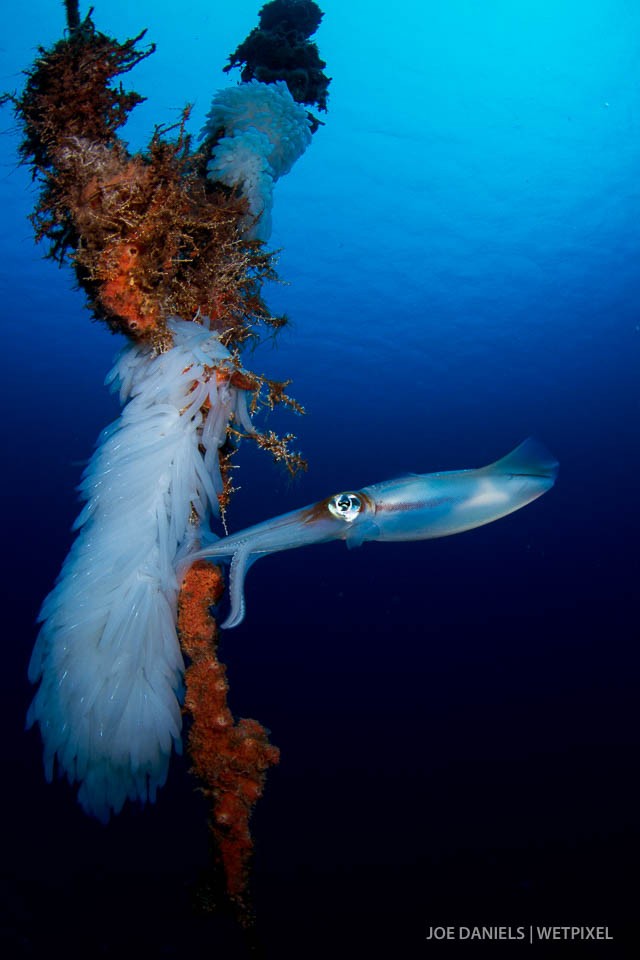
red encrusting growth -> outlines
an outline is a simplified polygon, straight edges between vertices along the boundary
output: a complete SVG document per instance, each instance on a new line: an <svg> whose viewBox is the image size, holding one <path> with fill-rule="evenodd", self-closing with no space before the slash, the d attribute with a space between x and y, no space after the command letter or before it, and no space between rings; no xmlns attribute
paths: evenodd
<svg viewBox="0 0 640 960"><path fill-rule="evenodd" d="M285 393L290 381L277 382L241 368L240 351L247 340L258 341L265 330L274 335L288 323L286 316L273 316L262 298L262 282L277 279L273 253L244 233L248 205L240 190L207 178L208 152L216 146L214 137L195 152L186 129L189 107L173 129L156 129L145 151L131 154L118 134L132 109L145 98L124 89L120 79L155 49L139 49L144 32L122 43L96 30L90 13L81 21L76 0L65 0L69 30L51 49L40 48L21 94L0 96L0 103L11 103L24 133L20 151L40 189L32 217L36 239L48 243L48 256L71 264L94 317L131 340L147 342L159 354L173 347L169 318L205 322L230 352L229 360L205 373L251 394L250 413L282 404L301 414L304 408ZM247 913L246 883L252 844L248 823L254 805L262 792L267 768L278 762L278 750L269 744L266 731L256 720L234 720L228 706L226 672L216 655L217 627L208 610L224 589L219 569L203 560L187 573L178 601L178 625L183 652L187 658L185 711L191 720L188 741L194 769L211 804L211 826L231 899ZM260 9L261 25L230 59L229 67L243 63L250 74L265 82L285 79L296 100L325 109L327 84L315 45L308 41L323 15L311 0L276 0ZM294 436L250 429L246 416L233 414L218 453L223 488L218 497L222 518L233 492L233 459L239 438L248 437L294 474L307 465L291 446ZM202 521L192 506L193 523ZM310 115L313 130L320 123Z"/></svg>
<svg viewBox="0 0 640 960"><path fill-rule="evenodd" d="M241 719L236 722L227 704L228 687L225 668L216 657L217 626L208 609L220 599L225 585L219 569L208 561L197 561L184 577L178 603L178 628L183 652L190 663L185 672L185 711L191 720L188 736L188 746L194 772L200 781L202 790L211 803L210 825L224 872L227 892L231 900L241 909L246 909L247 870L253 846L248 822L254 805L263 792L266 770L279 761L279 750L269 743L266 730L254 719Z"/></svg>
<svg viewBox="0 0 640 960"><path fill-rule="evenodd" d="M112 247L109 258L110 262L107 276L100 288L100 301L108 312L118 315L130 334L138 336L157 330L159 317L157 307L152 303L147 302L144 293L136 283L135 274L139 261L139 246L124 240Z"/></svg>

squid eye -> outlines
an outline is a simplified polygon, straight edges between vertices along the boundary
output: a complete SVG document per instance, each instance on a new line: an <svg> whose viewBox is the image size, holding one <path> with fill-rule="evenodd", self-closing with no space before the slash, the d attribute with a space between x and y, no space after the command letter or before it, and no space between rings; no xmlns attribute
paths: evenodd
<svg viewBox="0 0 640 960"><path fill-rule="evenodd" d="M348 522L353 521L360 513L362 509L362 501L356 494L347 492L339 494L330 499L328 503L328 509L333 516L338 517Z"/></svg>

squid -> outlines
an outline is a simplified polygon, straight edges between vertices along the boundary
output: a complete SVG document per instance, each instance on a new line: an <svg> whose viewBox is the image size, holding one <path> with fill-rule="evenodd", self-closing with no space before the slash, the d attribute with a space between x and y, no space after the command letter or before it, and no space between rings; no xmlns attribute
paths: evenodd
<svg viewBox="0 0 640 960"><path fill-rule="evenodd" d="M250 567L258 558L280 551L342 539L350 549L368 541L408 541L438 538L460 533L492 522L518 510L547 492L554 485L559 463L539 441L529 438L501 459L482 468L425 474L412 474L365 487L360 490L340 492L312 505L295 510L220 539L191 553L185 560L183 567L199 559L211 559L230 562L229 580L230 612L222 627L228 629L238 626L245 616L244 580Z"/></svg>

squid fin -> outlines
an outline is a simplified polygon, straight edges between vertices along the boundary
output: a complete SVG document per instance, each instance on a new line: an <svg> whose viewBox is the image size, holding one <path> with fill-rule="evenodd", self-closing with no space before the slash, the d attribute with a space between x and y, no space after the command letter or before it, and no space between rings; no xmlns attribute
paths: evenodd
<svg viewBox="0 0 640 960"><path fill-rule="evenodd" d="M515 476L531 476L555 480L558 472L558 461L542 443L534 438L528 438L507 455L486 468L493 473L507 474Z"/></svg>

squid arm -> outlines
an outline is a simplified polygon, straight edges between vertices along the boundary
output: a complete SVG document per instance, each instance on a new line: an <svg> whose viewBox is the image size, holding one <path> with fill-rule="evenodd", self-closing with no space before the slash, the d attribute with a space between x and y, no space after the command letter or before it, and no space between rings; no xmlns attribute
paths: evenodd
<svg viewBox="0 0 640 960"><path fill-rule="evenodd" d="M183 568L198 559L230 560L229 588L230 612L222 627L228 629L241 624L245 613L244 582L248 569L259 558L278 551L343 539L350 548L369 540L388 541L420 540L449 536L492 522L517 510L539 497L554 485L559 463L539 441L529 438L503 458L483 468L408 476L365 487L358 491L347 491L335 494L317 503L282 515L221 539L190 554L183 563Z"/></svg>

